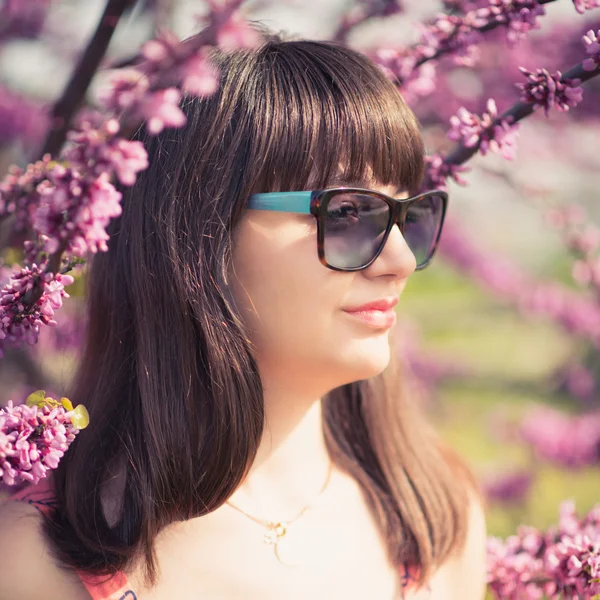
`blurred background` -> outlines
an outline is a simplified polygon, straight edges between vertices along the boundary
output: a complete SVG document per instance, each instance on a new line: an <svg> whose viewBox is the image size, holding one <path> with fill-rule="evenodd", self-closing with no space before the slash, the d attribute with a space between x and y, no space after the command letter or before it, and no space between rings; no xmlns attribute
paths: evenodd
<svg viewBox="0 0 600 600"><path fill-rule="evenodd" d="M490 535L509 536L521 522L544 528L557 521L559 502L571 497L582 514L600 500L600 365L598 359L600 324L598 249L600 214L600 84L594 79L584 85L584 101L567 112L536 113L521 122L515 158L510 161L497 154L477 155L467 163L471 170L462 175L468 186L449 181L450 214L439 255L430 267L412 277L398 307L399 322L395 331L416 401L423 402L441 432L475 467L490 500L488 528ZM47 109L62 92L106 5L98 0L39 0L32 2L0 0L0 174L13 162L22 166L34 158L48 125ZM504 28L486 33L473 64L462 64L450 58L438 62L435 75L426 72L402 92L421 122L429 154L448 153L455 144L446 137L450 118L462 106L475 113L484 112L488 98L495 98L500 113L520 99L516 83L525 81L517 67L565 71L586 57L581 36L600 27L600 8L579 15L570 1L547 3L540 27L518 42L508 45ZM0 403L23 400L29 392L41 388L60 394L69 379L78 351L82 328L82 271L68 291L72 296L57 314L57 327L43 329L37 346L8 350L0 365ZM168 26L181 38L195 32L207 5L197 0L148 0L138 2L120 23L109 48L105 67L131 57L162 26ZM311 39L331 39L338 34L343 15L360 3L336 0L246 1L243 14L276 30ZM372 56L380 49L400 49L420 41L421 25L456 3L430 0L403 0L396 15L366 20L343 35L348 44ZM4 275L19 257L4 254ZM94 81L87 99L92 105L101 77Z"/></svg>

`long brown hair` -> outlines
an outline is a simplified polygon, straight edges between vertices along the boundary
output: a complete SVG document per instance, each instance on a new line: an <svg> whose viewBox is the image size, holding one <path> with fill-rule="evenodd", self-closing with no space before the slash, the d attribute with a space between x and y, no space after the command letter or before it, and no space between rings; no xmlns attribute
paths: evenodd
<svg viewBox="0 0 600 600"><path fill-rule="evenodd" d="M244 214L246 198L255 192L325 188L343 165L343 179L356 183L373 179L416 192L424 175L424 148L417 120L392 83L367 57L336 42L292 40L270 32L259 49L230 52L214 51L211 58L221 71L220 87L210 98L185 98L182 102L188 125L149 137L142 128L136 135L147 147L150 165L132 188L123 189L123 214L109 225L109 251L93 256L88 275L88 325L83 353L69 396L89 408L91 425L77 438L54 475L58 509L44 527L57 557L66 565L95 574L111 574L143 558L149 583L156 582L155 537L169 523L204 515L220 507L238 487L254 460L265 427L262 385L244 325L225 287L236 226ZM421 583L466 539L468 492L473 482L467 468L422 419L415 402L403 394L401 365L391 364L382 375L336 388L323 398L323 427L332 460L359 482L388 545L392 561L420 567ZM113 483L117 472L124 473L115 520L110 523L101 504L105 488Z"/></svg>

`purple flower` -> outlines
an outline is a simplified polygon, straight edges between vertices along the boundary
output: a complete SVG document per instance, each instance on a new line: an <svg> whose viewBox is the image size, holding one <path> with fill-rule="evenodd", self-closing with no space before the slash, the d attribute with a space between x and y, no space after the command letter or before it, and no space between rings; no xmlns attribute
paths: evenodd
<svg viewBox="0 0 600 600"><path fill-rule="evenodd" d="M537 69L533 73L522 67L518 68L528 79L527 83L515 85L522 90L521 97L522 101L533 104L534 110L543 107L547 117L551 108L555 107L560 111L568 111L570 107L575 107L582 99L583 89L579 87L580 80L576 79L561 82L562 75L560 70L553 74L544 69Z"/></svg>
<svg viewBox="0 0 600 600"><path fill-rule="evenodd" d="M63 152L62 157L68 161L70 165L88 174L98 176L105 172L114 173L123 185L133 185L137 177L137 173L147 168L148 164L147 153L141 141L131 141L118 137L120 125L116 119L109 119L98 125L85 118L80 121L77 128L68 133L68 140L73 144Z"/></svg>
<svg viewBox="0 0 600 600"><path fill-rule="evenodd" d="M600 67L600 29L596 33L591 29L582 39L586 48L586 53L591 56L583 61L582 65L585 71L592 71Z"/></svg>
<svg viewBox="0 0 600 600"><path fill-rule="evenodd" d="M218 89L219 81L219 71L201 54L189 58L181 68L181 72L183 77L182 88L185 92L199 97L212 95Z"/></svg>
<svg viewBox="0 0 600 600"><path fill-rule="evenodd" d="M35 484L47 476L48 471L57 467L60 460L81 429L87 426L89 419L86 408L81 405L74 408L68 398L63 398L59 401L46 397L42 390L28 396L27 404L15 405L9 400L7 407L0 409L0 482L12 487L26 481Z"/></svg>
<svg viewBox="0 0 600 600"><path fill-rule="evenodd" d="M490 477L484 482L482 486L487 498L498 503L519 503L523 501L530 490L533 482L534 476L531 470L515 470L517 471L503 473Z"/></svg>
<svg viewBox="0 0 600 600"><path fill-rule="evenodd" d="M525 598L557 597L590 599L600 591L600 585L596 582L600 552L600 505L593 508L582 520L575 516L573 502L565 502L560 506L560 526L551 528L546 532L540 532L531 527L520 526L516 536L511 536L504 542L497 538L489 537L487 548L489 589L497 600L518 600Z"/></svg>
<svg viewBox="0 0 600 600"><path fill-rule="evenodd" d="M418 52L422 57L429 58L445 53L453 53L456 63L472 67L480 54L476 44L482 40L482 35L476 27L485 23L475 18L475 14L471 12L464 16L450 15L441 13L436 16L433 24L426 26L420 25L422 35L418 48Z"/></svg>
<svg viewBox="0 0 600 600"><path fill-rule="evenodd" d="M561 466L569 468L576 468L596 464L600 459L600 414L593 413L572 417L549 408L540 406L533 409L525 416L521 425L521 435L523 440L530 445L539 457Z"/></svg>
<svg viewBox="0 0 600 600"><path fill-rule="evenodd" d="M105 110L119 113L123 110L132 110L148 91L150 87L150 82L147 76L139 70L134 68L126 68L113 71L110 75L107 87L101 89L98 95L98 101Z"/></svg>
<svg viewBox="0 0 600 600"><path fill-rule="evenodd" d="M9 142L20 137L29 144L37 144L46 130L47 126L47 116L43 108L30 100L0 85L0 143Z"/></svg>
<svg viewBox="0 0 600 600"><path fill-rule="evenodd" d="M583 14L587 10L591 10L595 8L600 7L600 0L573 0L574 6L578 13Z"/></svg>
<svg viewBox="0 0 600 600"><path fill-rule="evenodd" d="M528 34L531 30L540 28L538 17L545 15L545 10L538 0L489 0L489 6L474 11L478 18L490 23L506 24L508 27L507 34L507 38L509 45L513 45Z"/></svg>
<svg viewBox="0 0 600 600"><path fill-rule="evenodd" d="M44 249L51 253L56 252L62 244L66 245L66 251L80 257L89 252L106 251L109 237L105 230L110 219L121 214L121 195L109 181L109 175L104 172L94 178L85 179L77 170L57 165L48 172L48 178L37 186L37 190L40 195L40 202L35 212L34 225L37 232L49 236Z"/></svg>
<svg viewBox="0 0 600 600"><path fill-rule="evenodd" d="M0 32L0 41L13 37L38 38L43 28L52 0L28 0L26 3L21 0L5 0L0 6L0 22L2 25Z"/></svg>
<svg viewBox="0 0 600 600"><path fill-rule="evenodd" d="M419 45L415 50L404 48L400 49L390 48L379 48L370 56L390 80L399 82L402 95L408 104L415 102L420 97L427 96L435 90L436 68L435 62L427 62L417 67L418 60L422 55L422 49Z"/></svg>
<svg viewBox="0 0 600 600"><path fill-rule="evenodd" d="M73 279L70 275L45 273L41 267L34 265L23 268L18 272L14 273L0 292L0 339L2 343L0 347L0 356L4 343L15 344L25 342L32 345L36 343L41 325L55 325L54 316L54 311L62 306L62 299L70 296L64 291L64 286L73 283ZM22 301L25 294L37 285L42 285L43 293L40 299L31 307L26 307Z"/></svg>
<svg viewBox="0 0 600 600"><path fill-rule="evenodd" d="M449 139L459 141L466 147L473 147L479 145L480 152L485 155L489 149L494 152L501 152L506 159L514 159L516 138L518 134L518 124L511 125L506 118L498 121L498 113L495 101L490 98L487 103L487 111L480 117L468 111L465 107L461 107L457 114L450 118L451 128L447 135Z"/></svg>
<svg viewBox="0 0 600 600"><path fill-rule="evenodd" d="M182 127L186 122L186 118L184 114L180 109L178 105L181 98L180 91L176 88L168 88L145 96L140 103L140 111L142 115L147 121L147 125L148 131L152 134L158 134L166 127Z"/></svg>
<svg viewBox="0 0 600 600"><path fill-rule="evenodd" d="M255 48L260 44L262 39L259 33L248 24L241 16L240 12L234 12L229 19L220 26L217 35L217 45L228 52L244 48ZM215 4L212 9L216 8Z"/></svg>
<svg viewBox="0 0 600 600"><path fill-rule="evenodd" d="M470 172L470 168L463 165L450 164L444 161L443 157L438 154L425 156L427 172L427 187L430 189L439 189L446 190L446 179L450 178L460 185L465 186L468 182L460 176L460 173Z"/></svg>
<svg viewBox="0 0 600 600"><path fill-rule="evenodd" d="M543 545L543 535L532 527L520 526L516 535L509 537L504 543L501 539L494 537L489 537L487 543L487 580L490 592L499 600L541 599L544 594L536 583L536 575L543 570L543 560L539 555Z"/></svg>

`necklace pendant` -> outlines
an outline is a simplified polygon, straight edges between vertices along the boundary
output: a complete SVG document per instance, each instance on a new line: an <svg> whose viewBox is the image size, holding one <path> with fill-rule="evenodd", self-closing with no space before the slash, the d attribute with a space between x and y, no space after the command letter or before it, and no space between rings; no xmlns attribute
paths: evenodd
<svg viewBox="0 0 600 600"><path fill-rule="evenodd" d="M287 533L287 524L284 522L276 522L278 523L269 522L267 526L269 530L264 536L263 541L267 544L277 544L282 537Z"/></svg>

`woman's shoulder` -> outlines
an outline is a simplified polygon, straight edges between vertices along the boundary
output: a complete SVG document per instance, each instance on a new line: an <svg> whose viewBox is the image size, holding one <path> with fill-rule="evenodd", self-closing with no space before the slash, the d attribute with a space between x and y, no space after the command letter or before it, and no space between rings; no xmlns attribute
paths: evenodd
<svg viewBox="0 0 600 600"><path fill-rule="evenodd" d="M450 561L453 585L452 589L457 590L457 598L464 600L481 600L485 597L487 585L487 541L486 508L484 499L480 496L472 494L468 506L468 523L465 543L460 553Z"/></svg>
<svg viewBox="0 0 600 600"><path fill-rule="evenodd" d="M24 500L24 494L17 499L10 498L0 501L0 562L4 574L0 588L0 600L13 600L17 598L24 600L37 599L42 596L49 600L69 598L76 600L89 600L90 596L74 571L58 564L51 552L42 530L44 515L35 502Z"/></svg>

